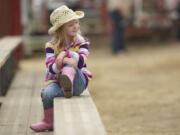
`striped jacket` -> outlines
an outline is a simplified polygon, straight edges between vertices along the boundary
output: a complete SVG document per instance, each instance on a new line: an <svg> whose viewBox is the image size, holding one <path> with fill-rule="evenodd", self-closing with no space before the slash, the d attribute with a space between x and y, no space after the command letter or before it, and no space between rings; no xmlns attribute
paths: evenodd
<svg viewBox="0 0 180 135"><path fill-rule="evenodd" d="M76 39L77 40L69 45L68 44L68 48L65 48L60 42L60 45L58 49L56 49L54 45L54 41L52 40L46 43L45 49L46 57L46 69L47 67L46 76L46 82L45 84L47 85L53 82L57 82L59 79L57 74L61 72L56 66L55 61L57 56L60 52L65 50L68 49L69 55L69 57L76 59L78 62L78 67L86 77L87 79L88 77L87 81L92 79L92 75L87 69L87 64L86 64L89 53L88 49L89 43L89 42L86 38L81 36L82 35L77 34Z"/></svg>

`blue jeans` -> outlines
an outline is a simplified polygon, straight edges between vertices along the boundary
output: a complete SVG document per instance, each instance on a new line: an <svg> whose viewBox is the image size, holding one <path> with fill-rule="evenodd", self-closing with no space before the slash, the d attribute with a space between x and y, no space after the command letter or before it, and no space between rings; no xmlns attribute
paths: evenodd
<svg viewBox="0 0 180 135"><path fill-rule="evenodd" d="M63 97L64 95L63 91L59 83L55 82L51 83L46 87L42 90L41 95L42 100L43 104L43 108L46 109L52 108L53 106L53 101L54 97ZM84 74L79 70L81 69L75 68L74 68L76 72L73 84L73 95L76 96L80 96L81 93L86 89L87 85L87 84Z"/></svg>
<svg viewBox="0 0 180 135"><path fill-rule="evenodd" d="M117 53L122 50L125 50L124 37L125 32L123 31L125 31L124 28L124 18L117 12L119 11L114 10L116 11L114 11L110 13L112 20L114 24L114 31L112 41L112 49L113 53Z"/></svg>

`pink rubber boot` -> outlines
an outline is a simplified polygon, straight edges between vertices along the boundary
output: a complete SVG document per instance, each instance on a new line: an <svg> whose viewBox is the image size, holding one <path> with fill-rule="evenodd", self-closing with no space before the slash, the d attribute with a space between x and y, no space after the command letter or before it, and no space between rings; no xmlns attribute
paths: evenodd
<svg viewBox="0 0 180 135"><path fill-rule="evenodd" d="M73 93L73 83L76 71L75 70L73 67L66 67L62 68L61 72L62 70L62 72L60 76L60 80L59 82L64 91L64 95L67 99L68 98L72 97Z"/></svg>
<svg viewBox="0 0 180 135"><path fill-rule="evenodd" d="M51 109L44 110L44 117L43 121L35 124L31 124L30 127L31 129L37 132L40 132L48 130L53 130L53 108L49 108Z"/></svg>

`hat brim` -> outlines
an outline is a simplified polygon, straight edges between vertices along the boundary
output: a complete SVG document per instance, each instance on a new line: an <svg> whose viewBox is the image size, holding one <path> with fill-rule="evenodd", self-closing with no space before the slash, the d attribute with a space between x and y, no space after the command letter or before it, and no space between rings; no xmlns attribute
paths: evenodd
<svg viewBox="0 0 180 135"><path fill-rule="evenodd" d="M48 34L51 35L55 34L56 31L64 24L75 19L80 19L84 17L84 12L82 11L75 11L75 15L71 18L67 19L64 23L60 24L57 26L58 25L53 26L48 30Z"/></svg>

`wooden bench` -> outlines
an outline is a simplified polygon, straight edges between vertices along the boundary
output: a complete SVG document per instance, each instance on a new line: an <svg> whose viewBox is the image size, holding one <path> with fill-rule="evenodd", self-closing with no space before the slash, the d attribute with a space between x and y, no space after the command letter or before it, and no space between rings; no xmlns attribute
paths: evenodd
<svg viewBox="0 0 180 135"><path fill-rule="evenodd" d="M54 99L54 135L106 135L106 132L95 105L87 89L80 97L73 97L69 99L64 98L60 98L58 97Z"/></svg>
<svg viewBox="0 0 180 135"><path fill-rule="evenodd" d="M30 124L38 122L43 119L43 111L42 102L40 97L40 93L44 85L45 72L39 71L34 71L18 70L10 86L7 94L3 98L3 103L0 109L0 135L33 135L36 133L29 128ZM54 125L55 127L54 132L38 133L36 134L42 135L46 134L47 135L107 135L103 125L98 112L87 89L80 97L74 97L70 99L67 99L63 97L58 97L54 99ZM13 111L13 116L12 114Z"/></svg>
<svg viewBox="0 0 180 135"><path fill-rule="evenodd" d="M0 135L53 135L53 132L48 132L44 133L44 132L40 133L36 133L29 128L30 124L38 122L42 120L43 118L43 110L42 103L40 95L40 93L44 85L44 80L45 76L44 72L39 71L35 72L34 71L18 70L10 86L6 95L7 96L3 96L3 102L0 109Z"/></svg>
<svg viewBox="0 0 180 135"><path fill-rule="evenodd" d="M0 95L5 95L11 81L14 75L20 55L21 52L22 54L22 44L21 46L22 38L19 36L9 36L2 38L0 41Z"/></svg>

